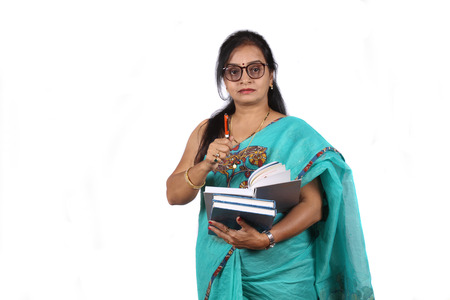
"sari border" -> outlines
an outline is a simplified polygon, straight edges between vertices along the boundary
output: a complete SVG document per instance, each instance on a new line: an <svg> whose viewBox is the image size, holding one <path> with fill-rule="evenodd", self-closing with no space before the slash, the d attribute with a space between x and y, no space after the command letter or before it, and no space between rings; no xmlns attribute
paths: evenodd
<svg viewBox="0 0 450 300"><path fill-rule="evenodd" d="M343 158L342 154L336 149L334 147L328 146L330 147L326 147L317 153L303 169L298 175L296 179L302 179L302 178L311 167L317 159L327 152L333 152L337 153Z"/></svg>
<svg viewBox="0 0 450 300"><path fill-rule="evenodd" d="M212 284L217 275L221 272L224 267L236 248L233 246L232 246L220 264L213 274L208 285L204 300L208 300L209 298L212 285Z"/></svg>

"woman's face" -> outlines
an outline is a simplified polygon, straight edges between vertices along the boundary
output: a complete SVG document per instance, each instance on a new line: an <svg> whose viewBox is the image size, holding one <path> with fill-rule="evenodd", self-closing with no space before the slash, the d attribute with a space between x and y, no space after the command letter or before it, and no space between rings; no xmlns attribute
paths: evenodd
<svg viewBox="0 0 450 300"><path fill-rule="evenodd" d="M271 72L267 66L263 66L264 75L260 78L254 79L249 76L246 70L242 70L242 77L236 81L231 81L224 77L224 82L228 92L234 100L236 104L247 105L262 103L268 103L268 91L273 82L273 72ZM232 52L228 61L226 67L231 65L234 66L245 67L254 63L261 63L265 64L267 63L261 50L257 47L253 45L244 45L239 47L238 47ZM258 70L252 67L252 71Z"/></svg>

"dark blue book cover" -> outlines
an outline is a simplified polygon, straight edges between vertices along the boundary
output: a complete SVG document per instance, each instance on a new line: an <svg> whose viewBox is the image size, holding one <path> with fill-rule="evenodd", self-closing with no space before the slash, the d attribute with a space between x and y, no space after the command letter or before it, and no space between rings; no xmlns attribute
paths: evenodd
<svg viewBox="0 0 450 300"><path fill-rule="evenodd" d="M236 221L236 217L241 217L246 222L260 232L271 229L273 224L273 221L276 215L276 209L272 208L257 207L249 205L234 203L226 203L217 201L213 201L211 213L211 220L219 222L225 225L231 229L239 230L241 227ZM214 234L211 230L208 234Z"/></svg>

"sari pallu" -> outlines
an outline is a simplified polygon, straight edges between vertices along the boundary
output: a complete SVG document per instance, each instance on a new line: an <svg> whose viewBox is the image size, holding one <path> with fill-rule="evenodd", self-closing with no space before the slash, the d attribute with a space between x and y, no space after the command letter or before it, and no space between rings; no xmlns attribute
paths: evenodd
<svg viewBox="0 0 450 300"><path fill-rule="evenodd" d="M218 169L207 176L206 185L237 187L246 187L248 178L253 171L264 164L278 160L291 170L291 179L302 178L302 187L319 175L323 188L323 208L324 216L322 220L299 235L279 243L274 248L258 251L237 248L227 258L226 264L216 273L218 267L230 251L231 246L218 237L208 235L208 222L202 194L196 253L198 299L203 299L210 283L209 299L374 299L354 185L351 171L339 153L305 122L295 117L285 117L274 122L256 134L251 145L247 149L249 138L233 149L229 158ZM275 223L284 217L280 212L275 219ZM214 279L210 285L211 277L216 271ZM233 169L232 164L237 164L237 168Z"/></svg>

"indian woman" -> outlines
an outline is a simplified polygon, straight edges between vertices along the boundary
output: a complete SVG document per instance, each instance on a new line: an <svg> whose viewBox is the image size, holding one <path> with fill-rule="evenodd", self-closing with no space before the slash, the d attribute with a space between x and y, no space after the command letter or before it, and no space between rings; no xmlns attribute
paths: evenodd
<svg viewBox="0 0 450 300"><path fill-rule="evenodd" d="M288 116L276 79L277 66L270 48L265 39L257 33L249 31L238 31L229 36L221 46L216 67L216 79L220 96L226 101L226 105L196 127L189 138L183 155L178 165L167 181L167 200L172 205L184 205L190 203L200 193L199 223L196 250L197 288L199 299L374 299L355 189L351 170L340 153L306 122L293 116ZM222 224L208 219L203 194L204 186L232 187L247 188L249 177L254 170L273 161L281 162L290 170L292 179L301 179L302 183L298 203L287 212L277 214L270 231L260 232L238 217L236 221L240 226L240 230L233 230ZM229 116L229 136L225 136L224 114ZM215 235L207 234L210 229Z"/></svg>

